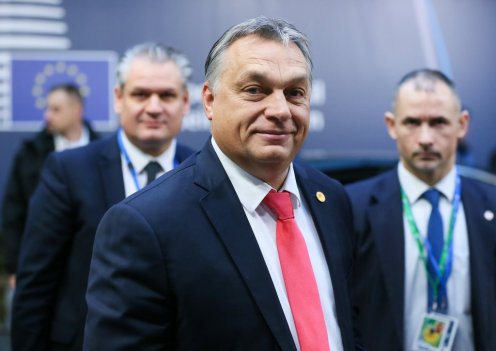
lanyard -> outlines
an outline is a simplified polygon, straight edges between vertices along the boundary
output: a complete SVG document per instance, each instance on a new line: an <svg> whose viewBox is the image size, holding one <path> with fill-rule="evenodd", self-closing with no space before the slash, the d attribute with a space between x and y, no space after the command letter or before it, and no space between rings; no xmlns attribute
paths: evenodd
<svg viewBox="0 0 496 351"><path fill-rule="evenodd" d="M447 235L447 239L444 244L440 260L437 262L432 252L431 246L426 237L422 243L418 228L413 217L411 207L407 197L403 189L401 191L403 210L413 236L417 245L421 259L423 260L428 278L434 288L433 295L433 309L436 310L439 293L446 294L446 289L447 281L451 273L453 252L453 234L460 203L461 187L460 177L457 175L456 180L455 188ZM435 272L435 276L431 275L428 269L429 263Z"/></svg>
<svg viewBox="0 0 496 351"><path fill-rule="evenodd" d="M123 155L129 171L131 175L137 191L141 189L136 171L126 150L122 139L122 135L123 131L122 128L120 128L117 136L118 144L121 154ZM177 157L174 157L173 162L173 168L176 168L179 163L176 158Z"/></svg>

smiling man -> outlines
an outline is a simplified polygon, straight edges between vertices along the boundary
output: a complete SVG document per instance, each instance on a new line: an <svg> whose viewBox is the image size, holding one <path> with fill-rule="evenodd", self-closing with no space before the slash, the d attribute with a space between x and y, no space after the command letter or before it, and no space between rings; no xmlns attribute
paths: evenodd
<svg viewBox="0 0 496 351"><path fill-rule="evenodd" d="M12 350L81 350L86 312L85 294L94 238L99 221L109 207L140 189L160 175L176 166L194 151L176 142L183 118L189 110L189 99L187 84L192 69L187 58L176 50L156 43L146 43L135 46L127 51L118 65L114 105L122 127L117 133L90 146L52 155L46 162L40 185L36 191L30 204L26 228L20 254L18 273L18 283L14 303L12 334Z"/></svg>
<svg viewBox="0 0 496 351"><path fill-rule="evenodd" d="M87 295L88 315L85 332L85 350L330 350L351 350L355 348L351 324L350 283L352 249L350 205L342 187L321 173L292 163L307 136L309 124L312 64L306 37L286 21L258 17L232 27L215 43L208 56L205 67L206 77L202 92L204 110L211 123L212 137L200 152L149 188L110 209L100 224L95 241Z"/></svg>
<svg viewBox="0 0 496 351"><path fill-rule="evenodd" d="M407 74L397 86L392 111L385 114L385 121L389 134L396 142L400 160L397 168L372 179L347 186L353 206L357 244L353 283L353 300L357 329L366 348L371 351L394 350L417 350L438 340L447 348L452 342L454 350L464 351L477 350L496 350L495 328L496 314L496 221L493 216L496 211L496 187L460 176L455 166L457 142L467 134L469 119L468 113L461 110L461 102L452 81L438 70L422 69ZM422 333L427 325L436 325L443 334Z"/></svg>

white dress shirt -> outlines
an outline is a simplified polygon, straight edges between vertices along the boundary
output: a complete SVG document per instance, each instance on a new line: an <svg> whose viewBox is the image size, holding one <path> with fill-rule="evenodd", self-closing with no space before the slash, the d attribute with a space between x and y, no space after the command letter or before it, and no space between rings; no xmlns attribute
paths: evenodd
<svg viewBox="0 0 496 351"><path fill-rule="evenodd" d="M242 169L222 152L212 137L212 145L224 168L235 190L250 224L268 269L296 346L300 350L296 329L288 299L280 265L276 242L276 221L269 210L262 202L266 195L273 189L270 185L251 175ZM292 165L291 165L288 175L281 190L289 191L296 221L306 243L318 288L329 340L330 350L335 351L343 350L341 334L337 320L333 289L329 271L320 240L311 216L302 197L299 193Z"/></svg>
<svg viewBox="0 0 496 351"><path fill-rule="evenodd" d="M447 314L458 319L459 325L452 351L474 351L473 338L473 332L471 308L469 246L467 229L463 204L460 203L453 234L453 252L452 271L447 284L447 291L449 308ZM404 308L405 342L405 350L411 350L420 325L423 313L427 312L427 275L425 265L420 256L418 248L407 220L404 215L405 251L405 304ZM410 173L400 161L398 167L398 172L400 184L408 198L412 210L412 214L419 231L422 240L426 239L428 223L431 211L431 204L420 196L430 187ZM449 220L451 213L456 180L456 169L454 168L442 179L434 187L442 193L439 205L439 209L443 220L444 236L446 241Z"/></svg>
<svg viewBox="0 0 496 351"><path fill-rule="evenodd" d="M54 147L57 152L87 145L90 141L89 132L87 128L83 126L80 137L76 140L72 141L66 138L60 134L54 134Z"/></svg>
<svg viewBox="0 0 496 351"><path fill-rule="evenodd" d="M139 189L137 189L133 176L127 164L125 157L121 150L121 164L125 190L125 195L126 197L132 194L146 185L147 177L144 169L150 161L155 161L159 163L163 170L157 174L157 178L166 172L174 168L174 158L176 150L176 139L173 139L168 149L160 155L156 157L146 154L129 141L124 132L120 131L123 145L135 170L138 179Z"/></svg>

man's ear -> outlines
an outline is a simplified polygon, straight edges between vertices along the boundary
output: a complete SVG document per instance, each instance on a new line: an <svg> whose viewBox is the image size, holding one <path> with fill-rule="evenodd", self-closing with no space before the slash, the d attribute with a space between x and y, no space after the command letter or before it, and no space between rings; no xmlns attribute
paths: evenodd
<svg viewBox="0 0 496 351"><path fill-rule="evenodd" d="M202 90L202 100L205 114L210 121L213 119L213 113L214 95L213 91L206 81L203 85Z"/></svg>
<svg viewBox="0 0 496 351"><path fill-rule="evenodd" d="M190 95L188 89L185 89L183 97L183 117L187 115L189 113L190 109Z"/></svg>
<svg viewBox="0 0 496 351"><path fill-rule="evenodd" d="M384 120L387 128L388 133L393 140L396 140L397 136L395 125L396 125L396 122L394 114L391 112L386 112L384 116Z"/></svg>
<svg viewBox="0 0 496 351"><path fill-rule="evenodd" d="M119 87L121 86L116 86L114 89L114 112L119 116L122 110L122 104L123 88Z"/></svg>
<svg viewBox="0 0 496 351"><path fill-rule="evenodd" d="M468 132L468 130L470 118L469 112L467 110L463 110L460 115L459 119L459 123L460 127L458 138L461 139L463 139L466 135Z"/></svg>

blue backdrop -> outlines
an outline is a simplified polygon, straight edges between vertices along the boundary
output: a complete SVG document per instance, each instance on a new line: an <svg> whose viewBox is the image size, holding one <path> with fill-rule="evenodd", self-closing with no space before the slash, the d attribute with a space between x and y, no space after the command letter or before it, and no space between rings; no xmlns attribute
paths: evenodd
<svg viewBox="0 0 496 351"><path fill-rule="evenodd" d="M422 67L441 68L454 79L465 105L469 107L473 116L467 141L473 152L476 165L485 168L491 151L496 145L494 134L494 114L496 110L496 46L494 38L496 31L496 1L482 0L376 0L372 1L308 0L303 2L294 0L235 1L227 0L140 0L103 1L99 0L54 1L48 6L62 8L56 20L66 25L46 42L52 51L70 50L97 51L112 51L120 55L128 47L142 41L157 40L178 48L191 57L194 70L192 93L194 106L184 125L181 141L195 148L201 147L208 135L208 123L199 104L199 87L203 79L203 63L212 44L228 27L245 19L263 14L267 16L285 18L307 33L311 39L315 66L315 80L311 133L301 153L301 157L310 159L353 160L396 158L395 144L388 137L383 121L384 112L390 108L394 86L401 76L410 70ZM2 131L0 135L0 196L4 195L3 188L12 157L22 138L29 136L28 132ZM0 50L11 52L22 52L21 41L12 41L12 48L2 47L0 39ZM23 116L25 110L16 110L14 118L41 118L41 113L36 116ZM11 31L0 36L14 36L19 35ZM24 98L13 103L22 106ZM88 117L92 118L93 112L88 109ZM93 90L92 96L101 94Z"/></svg>

